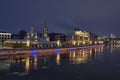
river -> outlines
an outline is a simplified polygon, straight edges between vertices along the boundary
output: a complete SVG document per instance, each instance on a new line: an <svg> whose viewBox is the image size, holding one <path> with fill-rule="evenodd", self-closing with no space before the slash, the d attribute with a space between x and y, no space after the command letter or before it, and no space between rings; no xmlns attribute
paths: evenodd
<svg viewBox="0 0 120 80"><path fill-rule="evenodd" d="M45 53L46 55L39 56L33 55L32 59L30 56L29 58L29 56L23 59L19 59L15 60L11 59L0 60L0 80L120 80L120 48L106 47L95 47L93 48L83 49L75 50L73 49L69 51L63 52L61 50L55 51L57 52L52 54L47 55L47 52Z"/></svg>

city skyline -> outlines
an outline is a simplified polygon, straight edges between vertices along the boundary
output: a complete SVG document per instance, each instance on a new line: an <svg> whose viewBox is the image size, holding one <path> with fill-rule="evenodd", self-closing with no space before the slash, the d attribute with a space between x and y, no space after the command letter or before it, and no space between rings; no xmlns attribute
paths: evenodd
<svg viewBox="0 0 120 80"><path fill-rule="evenodd" d="M49 31L51 32L72 33L75 27L91 32L92 32L99 35L110 35L110 33L113 33L119 36L119 28L120 22L119 24L120 16L119 12L120 13L119 9L120 5L119 6L119 1L115 0L83 0L62 0L58 1L52 0L51 1L47 0L37 0L35 1L29 0L24 1L24 0L19 1L15 0L10 1L8 0L1 0L0 3L0 12L1 10L0 17L1 15L0 22L0 30L3 31L17 33L19 30L24 29L27 31L29 31L30 27L33 26L34 26L36 31L42 32L42 28L44 24L44 21L47 20Z"/></svg>
<svg viewBox="0 0 120 80"><path fill-rule="evenodd" d="M1 77L0 75L0 80L50 80L91 80L116 80L116 79L120 80L120 29L119 31L120 25L120 0L0 0L0 71Z"/></svg>

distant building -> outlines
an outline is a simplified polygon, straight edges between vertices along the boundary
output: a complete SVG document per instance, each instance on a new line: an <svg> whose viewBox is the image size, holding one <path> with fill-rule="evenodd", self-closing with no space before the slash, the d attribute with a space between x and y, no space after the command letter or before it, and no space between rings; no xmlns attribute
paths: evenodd
<svg viewBox="0 0 120 80"><path fill-rule="evenodd" d="M28 32L25 39L19 39L19 37L14 39L5 41L4 44L5 47L18 48L43 48L56 47L57 45L57 43L55 41L51 42L53 41L49 41L48 28L46 22L43 28L43 33L39 33L38 33L34 31L34 27L32 26L30 30L30 32ZM42 36L40 35L42 34Z"/></svg>
<svg viewBox="0 0 120 80"><path fill-rule="evenodd" d="M32 46L37 46L38 42L39 44L39 38L40 40L39 35L37 32L34 32L34 28L32 25L30 32L28 32L26 38L25 39L15 38L16 39L6 40L4 43L5 48L6 47L17 48L30 48Z"/></svg>
<svg viewBox="0 0 120 80"><path fill-rule="evenodd" d="M97 39L97 35L94 34L87 31L81 30L79 28L75 28L74 33L75 34L67 35L66 36L66 43L71 46L78 46L87 45L91 45L98 44L99 43Z"/></svg>
<svg viewBox="0 0 120 80"><path fill-rule="evenodd" d="M59 41L61 42L65 42L66 40L66 36L63 34L59 34L61 35L56 35L55 37L55 41L61 40Z"/></svg>
<svg viewBox="0 0 120 80"><path fill-rule="evenodd" d="M49 41L48 30L47 23L46 21L43 27L43 38L47 40L48 41Z"/></svg>
<svg viewBox="0 0 120 80"><path fill-rule="evenodd" d="M107 38L107 36L100 36L96 39L103 40Z"/></svg>
<svg viewBox="0 0 120 80"><path fill-rule="evenodd" d="M38 42L39 44L39 38L40 40L39 34L36 32L34 32L34 27L32 25L30 32L27 33L27 39L29 42L31 47L32 46L37 46Z"/></svg>
<svg viewBox="0 0 120 80"><path fill-rule="evenodd" d="M65 42L66 40L66 35L62 33L57 33L51 32L53 33L49 33L49 40L52 41L57 41L59 38L61 42Z"/></svg>
<svg viewBox="0 0 120 80"><path fill-rule="evenodd" d="M11 38L11 33L0 33L0 47L2 47L5 40L10 40Z"/></svg>
<svg viewBox="0 0 120 80"><path fill-rule="evenodd" d="M73 34L67 34L66 37L66 45L67 47L72 46L72 44L73 38L71 38L75 35Z"/></svg>
<svg viewBox="0 0 120 80"><path fill-rule="evenodd" d="M89 32L80 30L79 28L75 28L75 33L74 31L75 34L72 38L72 44L75 45L79 45L77 46L82 45L86 45L84 44L88 45L90 41L90 36Z"/></svg>
<svg viewBox="0 0 120 80"><path fill-rule="evenodd" d="M27 39L30 40L38 40L39 39L38 34L37 32L34 32L34 27L32 25L30 32L27 33Z"/></svg>
<svg viewBox="0 0 120 80"><path fill-rule="evenodd" d="M13 40L8 40L4 41L4 47L15 48L29 48L30 44L28 40L16 39L11 39Z"/></svg>
<svg viewBox="0 0 120 80"><path fill-rule="evenodd" d="M111 33L110 38L116 38L115 34Z"/></svg>

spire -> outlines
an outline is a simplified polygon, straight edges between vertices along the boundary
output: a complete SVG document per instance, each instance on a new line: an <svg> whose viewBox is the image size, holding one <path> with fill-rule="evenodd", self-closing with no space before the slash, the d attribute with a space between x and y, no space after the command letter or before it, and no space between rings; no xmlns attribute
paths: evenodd
<svg viewBox="0 0 120 80"><path fill-rule="evenodd" d="M44 22L43 31L43 37L46 39L48 36L48 32L47 21Z"/></svg>
<svg viewBox="0 0 120 80"><path fill-rule="evenodd" d="M44 26L45 27L47 27L47 21L45 21Z"/></svg>
<svg viewBox="0 0 120 80"><path fill-rule="evenodd" d="M31 33L35 32L34 31L34 26L32 26L31 29Z"/></svg>

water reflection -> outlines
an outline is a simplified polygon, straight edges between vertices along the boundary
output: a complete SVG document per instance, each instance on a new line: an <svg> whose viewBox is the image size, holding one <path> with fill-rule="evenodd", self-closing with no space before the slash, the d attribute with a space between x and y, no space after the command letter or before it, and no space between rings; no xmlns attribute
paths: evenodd
<svg viewBox="0 0 120 80"><path fill-rule="evenodd" d="M41 58L41 61L42 65L41 63L42 68L48 68L48 57L45 56Z"/></svg>
<svg viewBox="0 0 120 80"><path fill-rule="evenodd" d="M34 70L37 70L37 66L38 64L37 60L38 60L36 56L34 59L33 66L34 64Z"/></svg>
<svg viewBox="0 0 120 80"><path fill-rule="evenodd" d="M56 54L56 61L57 65L60 65L60 54Z"/></svg>
<svg viewBox="0 0 120 80"><path fill-rule="evenodd" d="M76 50L78 51L70 52L69 56L70 54L70 58L69 58L71 63L73 64L77 64L84 63L87 61L87 55L88 57L87 52L86 50ZM72 56L71 57L71 55L72 55Z"/></svg>
<svg viewBox="0 0 120 80"><path fill-rule="evenodd" d="M43 69L45 69L49 67L49 66L53 66L52 67L56 65L56 64L58 65L62 65L65 60L68 60L70 64L74 64L77 65L75 64L91 63L99 62L103 62L103 47L97 47L93 48L89 48L76 50L73 49L69 51L57 51L56 53L56 50L54 55L54 53L52 54L47 53L46 55L40 55L28 56L24 59L18 59L13 62L15 63L11 63L11 72L24 72L28 73L32 70L37 70L45 68ZM55 61L55 65L54 63ZM51 64L53 65L50 65Z"/></svg>
<svg viewBox="0 0 120 80"><path fill-rule="evenodd" d="M56 61L57 65L60 65L60 54L61 50L60 49L56 49Z"/></svg>
<svg viewBox="0 0 120 80"><path fill-rule="evenodd" d="M116 47L116 46L111 44L111 45L109 46L110 50L111 55L114 51Z"/></svg>
<svg viewBox="0 0 120 80"><path fill-rule="evenodd" d="M93 48L95 49L92 48L88 49L84 49L80 50L70 51L69 55L69 59L70 63L74 64L78 64L90 62L93 62L97 60L101 60L102 53L103 51L103 47L101 48L97 47L99 48Z"/></svg>
<svg viewBox="0 0 120 80"><path fill-rule="evenodd" d="M30 58L28 56L25 63L25 72L29 73L30 67Z"/></svg>

